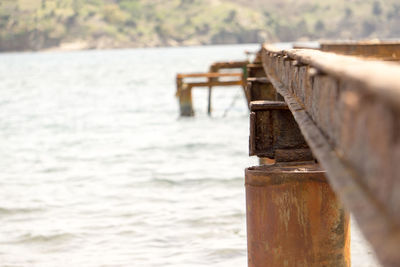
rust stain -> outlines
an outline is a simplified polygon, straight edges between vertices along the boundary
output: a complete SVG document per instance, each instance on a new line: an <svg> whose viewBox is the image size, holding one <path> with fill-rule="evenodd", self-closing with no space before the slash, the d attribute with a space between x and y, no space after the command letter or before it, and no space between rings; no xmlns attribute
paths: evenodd
<svg viewBox="0 0 400 267"><path fill-rule="evenodd" d="M349 245L349 216L343 209L335 195L326 181L324 174L317 165L302 165L300 171L298 166L288 166L283 169L281 165L253 167L246 170L246 199L248 208L247 213L249 267L269 266L273 267L290 266L308 267L317 266L350 266Z"/></svg>

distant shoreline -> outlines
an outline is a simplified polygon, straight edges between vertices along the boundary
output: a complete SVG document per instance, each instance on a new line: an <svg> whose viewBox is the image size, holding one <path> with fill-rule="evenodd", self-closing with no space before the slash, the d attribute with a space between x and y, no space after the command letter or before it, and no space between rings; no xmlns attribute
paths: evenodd
<svg viewBox="0 0 400 267"><path fill-rule="evenodd" d="M224 44L218 43L203 44L199 42L200 43L180 44L172 44L168 45L164 44L159 44L155 45L155 44L143 46L140 45L130 44L104 46L104 45L100 46L96 44L91 44L85 41L76 41L74 42L69 42L63 43L58 46L56 46L40 49L34 50L36 49L16 50L6 50L0 51L0 54L9 53L26 53L45 52L43 53L52 52L71 52L75 51L96 50L124 49L154 48L185 47L207 46L232 45L238 45L255 44L259 44L257 43L228 43ZM263 42L258 43L260 44Z"/></svg>
<svg viewBox="0 0 400 267"><path fill-rule="evenodd" d="M61 52L76 51L87 50L91 49L88 43L87 42L79 41L75 41L77 42L73 42L65 43L61 44L61 45L48 48L39 50L36 51L40 52Z"/></svg>

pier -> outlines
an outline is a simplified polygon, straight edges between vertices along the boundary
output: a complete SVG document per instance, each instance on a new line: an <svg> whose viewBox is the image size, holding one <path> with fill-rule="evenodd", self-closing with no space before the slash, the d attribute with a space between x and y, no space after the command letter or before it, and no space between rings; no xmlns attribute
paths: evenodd
<svg viewBox="0 0 400 267"><path fill-rule="evenodd" d="M276 90L284 99L314 156L325 171L330 184L348 211L352 212L365 236L373 247L379 259L384 266L398 266L400 262L399 250L400 246L399 226L400 220L399 214L400 206L399 198L400 176L396 164L400 159L399 127L400 123L400 84L397 77L400 73L400 67L397 63L400 44L390 43L331 43L321 45L321 51L309 49L280 50L270 45L264 45L261 51L262 63L268 78Z"/></svg>
<svg viewBox="0 0 400 267"><path fill-rule="evenodd" d="M250 110L250 124L249 155L260 157L260 165L246 169L246 193L248 256L249 266L351 266L349 212L353 214L363 233L372 246L383 266L400 266L400 173L397 165L400 161L400 74L400 42L334 42L321 44L319 49L302 48L283 50L269 44L264 44L253 62L246 64L244 93ZM182 88L182 84L178 84L178 93Z"/></svg>

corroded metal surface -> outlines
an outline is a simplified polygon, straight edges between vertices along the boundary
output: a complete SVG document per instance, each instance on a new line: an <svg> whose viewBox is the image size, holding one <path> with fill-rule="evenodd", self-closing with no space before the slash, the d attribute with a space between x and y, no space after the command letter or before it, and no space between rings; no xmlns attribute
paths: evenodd
<svg viewBox="0 0 400 267"><path fill-rule="evenodd" d="M280 161L288 161L293 157L293 153L298 156L300 160L312 159L311 153L307 153L307 149L308 147L286 103L278 101L253 101L250 105L251 112L250 115L250 127L249 154L261 157L276 158L277 155Z"/></svg>
<svg viewBox="0 0 400 267"><path fill-rule="evenodd" d="M247 85L245 88L245 93L247 101L250 106L250 101L263 100L275 100L276 98L276 91L272 84L270 82L266 77L250 77L248 78L247 79Z"/></svg>
<svg viewBox="0 0 400 267"><path fill-rule="evenodd" d="M321 43L320 48L321 51L334 52L334 53L372 58L391 61L400 61L400 42L391 42L371 41L361 42L357 42L325 42Z"/></svg>
<svg viewBox="0 0 400 267"><path fill-rule="evenodd" d="M248 77L266 77L266 74L263 68L262 64L258 63L256 64L249 64L246 66L247 68Z"/></svg>
<svg viewBox="0 0 400 267"><path fill-rule="evenodd" d="M262 53L262 62L267 75L279 93L283 96L315 156L326 171L330 182L348 209L353 212L363 232L374 248L381 262L386 266L400 266L400 173L397 165L400 161L400 80L400 66L394 63L366 60L307 49L281 51L269 46L264 46Z"/></svg>
<svg viewBox="0 0 400 267"><path fill-rule="evenodd" d="M350 239L349 218L325 179L324 172L319 169L316 164L304 164L297 165L281 165L253 167L246 169L246 204L248 243L248 267L282 267L286 266L305 267L339 267L350 266Z"/></svg>

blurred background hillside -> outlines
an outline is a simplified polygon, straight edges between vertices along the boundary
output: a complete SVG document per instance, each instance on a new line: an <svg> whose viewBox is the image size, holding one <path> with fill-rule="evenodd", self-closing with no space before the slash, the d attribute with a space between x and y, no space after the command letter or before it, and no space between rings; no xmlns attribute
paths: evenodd
<svg viewBox="0 0 400 267"><path fill-rule="evenodd" d="M334 39L392 38L400 36L400 2L396 0L327 0L323 1L313 0L293 0L287 1L269 0L106 0L0 0L0 51L40 50L55 47L68 49L142 47L189 45L251 43L267 41L305 41L319 39Z"/></svg>

